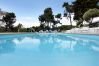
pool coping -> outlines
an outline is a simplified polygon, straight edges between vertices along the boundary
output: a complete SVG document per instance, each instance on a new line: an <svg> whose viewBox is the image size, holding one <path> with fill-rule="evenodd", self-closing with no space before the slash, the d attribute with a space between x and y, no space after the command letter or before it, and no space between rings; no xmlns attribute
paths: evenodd
<svg viewBox="0 0 99 66"><path fill-rule="evenodd" d="M67 34L62 32L52 33L45 33L33 32L19 32L21 33L13 32L8 32L6 33L0 33L0 35L6 35L19 34L63 34L61 33L65 34Z"/></svg>
<svg viewBox="0 0 99 66"><path fill-rule="evenodd" d="M98 34L88 33L68 33L62 32L50 33L45 33L33 32L5 32L3 33L4 32L0 33L0 35L6 35L10 34L8 35L15 34L34 34L32 33L41 34L62 34L60 33L65 34L73 34L86 35L95 35L99 36L99 32Z"/></svg>

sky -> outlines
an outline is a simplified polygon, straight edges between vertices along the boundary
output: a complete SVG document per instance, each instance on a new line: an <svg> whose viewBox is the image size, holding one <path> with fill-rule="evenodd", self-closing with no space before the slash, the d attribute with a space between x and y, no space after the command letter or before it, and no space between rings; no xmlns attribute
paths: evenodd
<svg viewBox="0 0 99 66"><path fill-rule="evenodd" d="M53 11L53 14L61 13L62 15L64 12L64 8L62 8L63 3L65 2L69 2L70 3L74 1L75 0L0 0L0 6L1 10L9 12L14 12L16 16L17 21L16 21L15 25L19 24L19 23L23 24L24 27L27 27L38 26L39 24L38 16L42 14L43 14L44 9L48 7L51 7ZM69 21L65 18L64 17L61 21L63 25L68 25L69 23Z"/></svg>

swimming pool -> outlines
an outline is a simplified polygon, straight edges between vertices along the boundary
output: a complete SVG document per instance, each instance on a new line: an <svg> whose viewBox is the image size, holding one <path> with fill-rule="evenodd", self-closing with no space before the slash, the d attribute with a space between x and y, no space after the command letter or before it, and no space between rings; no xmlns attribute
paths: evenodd
<svg viewBox="0 0 99 66"><path fill-rule="evenodd" d="M0 35L0 66L99 66L99 36L89 35L84 35L68 34L64 34L60 33L62 34L26 34L10 35Z"/></svg>

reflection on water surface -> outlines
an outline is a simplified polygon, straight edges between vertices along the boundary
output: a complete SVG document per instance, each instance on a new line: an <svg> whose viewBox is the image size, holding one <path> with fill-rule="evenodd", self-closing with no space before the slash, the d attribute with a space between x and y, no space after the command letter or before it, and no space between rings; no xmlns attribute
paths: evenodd
<svg viewBox="0 0 99 66"><path fill-rule="evenodd" d="M96 61L99 60L99 43L98 38L96 41L94 36L93 39L89 39L91 38L88 36L89 38L84 38L84 35L76 36L72 35L58 34L24 34L22 35L13 35L1 36L0 39L0 58L3 60L0 60L0 66L16 66L17 63L18 65L19 66L50 66L94 66L92 65L97 66L97 65L99 66L99 63ZM11 60L15 60L13 61L11 63Z"/></svg>

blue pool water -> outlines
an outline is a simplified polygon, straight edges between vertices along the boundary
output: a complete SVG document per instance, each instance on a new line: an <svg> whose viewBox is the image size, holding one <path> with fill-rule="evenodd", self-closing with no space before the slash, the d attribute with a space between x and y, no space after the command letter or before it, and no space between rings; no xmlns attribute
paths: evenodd
<svg viewBox="0 0 99 66"><path fill-rule="evenodd" d="M99 36L89 35L84 35L68 34L20 34L16 35L0 35L0 66L99 66Z"/></svg>

